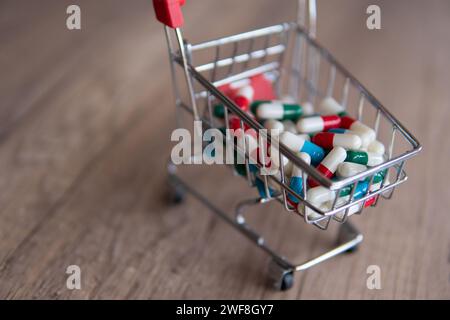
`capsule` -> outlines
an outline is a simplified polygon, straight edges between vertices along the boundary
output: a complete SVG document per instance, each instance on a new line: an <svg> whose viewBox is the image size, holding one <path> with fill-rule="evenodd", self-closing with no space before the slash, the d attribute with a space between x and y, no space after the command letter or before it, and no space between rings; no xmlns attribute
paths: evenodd
<svg viewBox="0 0 450 320"><path fill-rule="evenodd" d="M312 133L317 132L326 131L332 128L338 128L341 124L341 118L335 114L330 116L316 116L304 118L300 119L297 123L297 128L300 133Z"/></svg>
<svg viewBox="0 0 450 320"><path fill-rule="evenodd" d="M352 134L342 133L344 134L338 134L330 132L319 132L312 138L312 142L326 149L331 149L334 147L338 146L342 147L346 149L359 149L361 146L361 140L359 136Z"/></svg>
<svg viewBox="0 0 450 320"><path fill-rule="evenodd" d="M254 92L253 88L249 85L247 85L237 90L236 95L233 100L238 107L242 110L246 112L249 111L251 102L252 102L254 94Z"/></svg>
<svg viewBox="0 0 450 320"><path fill-rule="evenodd" d="M324 149L305 139L292 133L285 131L280 136L280 142L285 145L290 149L295 152L304 152L309 154L311 158L311 162L314 166L321 162L325 155Z"/></svg>
<svg viewBox="0 0 450 320"><path fill-rule="evenodd" d="M385 148L384 144L379 141L375 140L368 145L367 150L369 152L375 153L376 154L383 155L385 152Z"/></svg>
<svg viewBox="0 0 450 320"><path fill-rule="evenodd" d="M329 201L334 201L335 196L335 192L328 189L322 186L316 186L318 187L313 187L308 190L307 193L307 198L309 202L316 206L319 206Z"/></svg>
<svg viewBox="0 0 450 320"><path fill-rule="evenodd" d="M302 179L303 170L297 166L293 166L289 187L297 194L303 196L303 177ZM298 156L304 161L308 164L312 163L311 162L311 157L306 153L301 152ZM291 194L288 194L288 199L291 203L296 204L300 201L293 195Z"/></svg>
<svg viewBox="0 0 450 320"><path fill-rule="evenodd" d="M368 187L368 181L366 180L362 180L364 181L359 181L356 187L355 191L353 195L353 199L356 200L362 198L366 194ZM340 194L339 192L339 197L346 197L350 195L353 189L353 184L352 184L341 189Z"/></svg>
<svg viewBox="0 0 450 320"><path fill-rule="evenodd" d="M347 151L347 156L345 160L347 162L357 163L371 167L376 166L384 162L384 158L383 155L381 155L369 152L361 151L357 151L349 150L351 151Z"/></svg>
<svg viewBox="0 0 450 320"><path fill-rule="evenodd" d="M230 115L229 120L229 128L235 131L239 131L242 129L241 124L241 120L238 116L234 115ZM252 130L254 131L246 122L242 121L243 123L243 127L244 131Z"/></svg>
<svg viewBox="0 0 450 320"><path fill-rule="evenodd" d="M348 129L357 132L360 136L362 140L362 148L367 148L368 145L376 139L376 134L374 130L361 122L350 117L346 116L342 117L341 118L342 122L341 123L341 128Z"/></svg>
<svg viewBox="0 0 450 320"><path fill-rule="evenodd" d="M302 106L303 116L310 116L314 115L314 107L312 103L310 102L305 102L301 104Z"/></svg>
<svg viewBox="0 0 450 320"><path fill-rule="evenodd" d="M284 130L290 132L294 134L296 134L298 133L296 125L292 120L284 120L282 122L284 126Z"/></svg>
<svg viewBox="0 0 450 320"><path fill-rule="evenodd" d="M300 105L296 104L288 104L280 102L276 102L263 103L258 105L256 109L256 115L258 119L267 120L265 119L286 120L293 120L295 121L302 116L302 109Z"/></svg>
<svg viewBox="0 0 450 320"><path fill-rule="evenodd" d="M277 136L283 132L284 130L284 124L281 122L277 120L271 119L264 121L264 128L266 128L272 136L276 135Z"/></svg>
<svg viewBox="0 0 450 320"><path fill-rule="evenodd" d="M322 115L335 115L344 116L347 114L345 108L340 104L333 98L331 97L327 97L321 101L319 110Z"/></svg>
<svg viewBox="0 0 450 320"><path fill-rule="evenodd" d="M275 191L269 186L268 185L269 194L270 196L267 195L265 186L264 181L257 177L255 180L255 184L257 188L259 194L261 198L266 198L273 197L275 193Z"/></svg>
<svg viewBox="0 0 450 320"><path fill-rule="evenodd" d="M336 171L339 164L345 161L347 154L346 150L341 147L334 147L330 152L317 167L316 169L326 177L331 178ZM319 185L319 183L310 177L309 182L310 187L315 187Z"/></svg>
<svg viewBox="0 0 450 320"><path fill-rule="evenodd" d="M340 164L339 165L336 174L337 176L341 178L345 178L353 176L359 173L363 172L368 169L365 165L354 163L348 162L344 162Z"/></svg>

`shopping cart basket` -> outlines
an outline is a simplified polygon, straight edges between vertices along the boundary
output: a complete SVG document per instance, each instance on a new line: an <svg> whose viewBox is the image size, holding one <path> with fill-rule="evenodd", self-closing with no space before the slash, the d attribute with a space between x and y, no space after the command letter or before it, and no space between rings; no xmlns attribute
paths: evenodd
<svg viewBox="0 0 450 320"><path fill-rule="evenodd" d="M390 199L396 187L406 181L405 162L420 152L421 146L413 135L357 80L325 49L315 40L316 26L316 0L298 0L297 21L280 24L196 44L192 44L184 40L181 29L183 18L181 10L184 0L154 0L156 16L165 26L176 105L177 119L186 113L190 119L202 121L203 127L229 129L229 116L238 117L241 128L262 129L261 125L240 108L218 88L258 75L263 75L272 80L278 96L288 95L299 101L306 101L314 106L325 97L337 97L348 113L367 123L372 123L378 140L383 140L387 146L384 162L348 178L337 180L326 178L315 168L305 162L282 143L277 144L280 164L286 158L303 171L303 191L300 195L290 188L282 164L276 174L261 176L257 170L251 170L248 154L245 149L235 147L237 151L245 157L245 177L252 188L258 180L262 185L264 196L240 202L235 210L235 217L218 208L205 196L199 192L177 174L177 167L170 160L168 165L169 179L173 191L174 201L181 201L188 191L215 213L246 236L272 257L270 275L276 288L284 290L292 286L294 272L304 270L339 254L354 250L362 240L362 236L348 220L350 214L361 214L366 206L376 206L380 199ZM341 223L338 238L339 244L336 248L302 264L292 263L269 246L261 235L246 222L243 210L251 205L262 205L274 201L280 202L286 210L298 215L307 223L326 230L332 220ZM306 183L308 177L314 179L321 186L336 195L330 207L319 207L307 199L308 187ZM218 103L224 106L224 123L220 124L213 115L213 106ZM368 187L362 196L354 197L358 182L364 180L368 182ZM382 171L382 178L377 188L372 188L375 176ZM274 141L270 135L263 132L259 135L270 144ZM288 197L293 197L299 201L299 206L292 206ZM343 191L348 191L344 201L337 201Z"/></svg>

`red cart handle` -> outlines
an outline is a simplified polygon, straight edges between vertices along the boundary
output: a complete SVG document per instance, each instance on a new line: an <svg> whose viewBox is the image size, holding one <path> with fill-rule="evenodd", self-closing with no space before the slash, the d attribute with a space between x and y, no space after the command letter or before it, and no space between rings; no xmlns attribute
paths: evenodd
<svg viewBox="0 0 450 320"><path fill-rule="evenodd" d="M173 28L177 28L182 26L184 22L183 15L181 10L181 6L185 5L185 0L153 0L153 4L157 19L161 22L169 27Z"/></svg>

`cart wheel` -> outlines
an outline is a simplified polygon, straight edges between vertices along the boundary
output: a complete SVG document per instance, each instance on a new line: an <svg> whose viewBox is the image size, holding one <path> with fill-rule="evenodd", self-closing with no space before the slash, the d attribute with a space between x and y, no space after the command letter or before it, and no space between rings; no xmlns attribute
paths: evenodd
<svg viewBox="0 0 450 320"><path fill-rule="evenodd" d="M185 197L185 190L179 185L173 185L171 186L170 186L168 198L169 199L169 203L175 205L181 204L184 201Z"/></svg>
<svg viewBox="0 0 450 320"><path fill-rule="evenodd" d="M293 271L282 266L275 261L273 259L269 265L269 271L270 281L273 288L279 291L284 291L288 290L293 287L294 281L294 273Z"/></svg>
<svg viewBox="0 0 450 320"><path fill-rule="evenodd" d="M293 287L294 281L294 277L293 272L286 272L282 277L281 281L281 285L279 289L281 291L286 291Z"/></svg>

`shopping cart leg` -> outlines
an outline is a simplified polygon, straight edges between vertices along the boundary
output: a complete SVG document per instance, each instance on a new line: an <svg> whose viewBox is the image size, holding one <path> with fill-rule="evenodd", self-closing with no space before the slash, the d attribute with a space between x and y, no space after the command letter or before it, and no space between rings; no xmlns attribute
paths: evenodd
<svg viewBox="0 0 450 320"><path fill-rule="evenodd" d="M186 192L186 191L182 184L180 184L178 179L176 177L177 169L175 165L171 162L168 162L167 168L168 172L168 199L170 204L172 204L176 205L181 204L184 200Z"/></svg>

